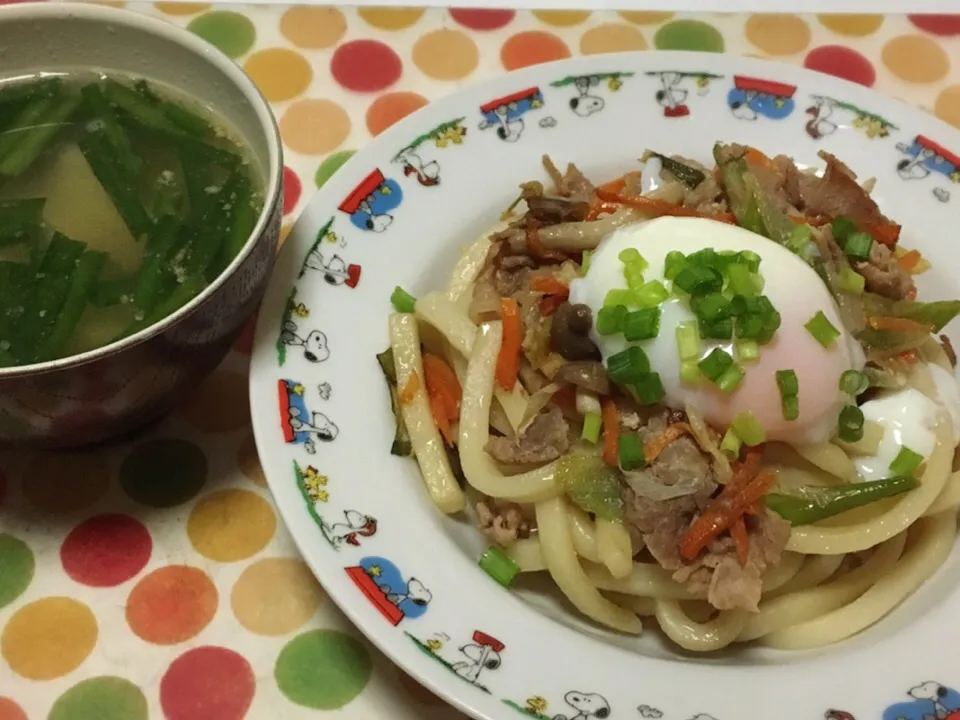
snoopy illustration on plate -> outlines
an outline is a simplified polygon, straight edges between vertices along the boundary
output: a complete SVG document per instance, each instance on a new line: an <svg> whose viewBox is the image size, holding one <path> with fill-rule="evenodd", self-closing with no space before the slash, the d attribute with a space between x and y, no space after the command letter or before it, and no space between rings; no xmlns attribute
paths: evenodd
<svg viewBox="0 0 960 720"><path fill-rule="evenodd" d="M532 110L543 107L544 101L542 93L538 87L533 87L496 99L481 106L480 110L483 117L479 125L480 131L495 126L497 135L501 140L508 142L516 142L521 136L525 127L524 116Z"/></svg>
<svg viewBox="0 0 960 720"><path fill-rule="evenodd" d="M457 675L471 683L476 684L484 670L494 671L501 666L501 658L500 654L504 649L505 645L495 638L480 631L474 631L472 638L473 642L465 644L459 648L460 653L467 659L452 664L451 668Z"/></svg>
<svg viewBox="0 0 960 720"><path fill-rule="evenodd" d="M426 150L430 149L430 140L436 150L462 145L467 134L467 128L462 124L465 118L461 117L454 120L442 123L416 138L393 157L393 162L402 165L405 177L413 176L422 187L433 187L440 184L440 165L436 159L425 159Z"/></svg>
<svg viewBox="0 0 960 720"><path fill-rule="evenodd" d="M691 111L687 103L689 91L684 85L689 85L688 81L692 81L698 95L705 95L709 92L710 82L723 76L707 73L703 73L679 71L653 71L645 73L648 76L657 78L659 82L659 88L655 94L655 100L663 109L663 116L667 118L679 118L689 116Z"/></svg>
<svg viewBox="0 0 960 720"><path fill-rule="evenodd" d="M564 701L576 713L570 716L563 714L556 715L552 720L603 720L610 717L611 711L610 705L604 697L596 693L585 693L577 691L572 691L564 694Z"/></svg>
<svg viewBox="0 0 960 720"><path fill-rule="evenodd" d="M864 110L854 105L821 95L813 95L813 103L805 112L811 117L805 124L806 133L815 141L832 134L846 122L850 127L861 130L871 139L888 137L891 130L898 130L897 126L879 116Z"/></svg>
<svg viewBox="0 0 960 720"><path fill-rule="evenodd" d="M309 413L304 397L306 388L304 385L291 380L278 380L278 387L281 421L281 427L285 441L291 444L302 444L307 453L312 454L316 452L316 440L323 442L332 442L339 435L339 429L327 416L319 412Z"/></svg>
<svg viewBox="0 0 960 720"><path fill-rule="evenodd" d="M320 520L321 530L334 549L339 549L345 545L360 547L360 537L371 537L377 533L377 522L375 518L353 510L344 511L345 522L329 524L324 520Z"/></svg>
<svg viewBox="0 0 960 720"><path fill-rule="evenodd" d="M302 348L304 358L313 363L321 363L329 358L330 352L326 335L322 331L316 330L312 331L301 337L297 324L292 320L287 320L283 325L279 341L288 346Z"/></svg>
<svg viewBox="0 0 960 720"><path fill-rule="evenodd" d="M380 233L384 232L394 221L394 217L391 213L401 205L403 198L402 190L396 181L385 177L379 169L375 169L361 181L337 208L348 215L352 224L359 229Z"/></svg>
<svg viewBox="0 0 960 720"><path fill-rule="evenodd" d="M960 693L937 682L927 681L908 689L907 694L913 700L896 704L889 707L884 711L883 720L960 720Z"/></svg>
<svg viewBox="0 0 960 720"><path fill-rule="evenodd" d="M734 116L741 120L756 121L761 116L774 120L780 120L790 116L795 108L794 96L797 88L793 85L752 77L737 75L734 79L734 87L728 92L727 103Z"/></svg>
<svg viewBox="0 0 960 720"><path fill-rule="evenodd" d="M897 173L903 180L915 180L924 179L934 174L938 174L948 179L952 183L960 183L960 155L956 154L924 135L917 135L912 143L897 143L897 149L904 157L897 162ZM934 196L942 202L948 202L950 195L949 191L939 187L932 190Z"/></svg>
<svg viewBox="0 0 960 720"><path fill-rule="evenodd" d="M558 88L573 85L577 94L569 100L569 105L572 111L580 117L588 117L603 110L606 104L606 100L600 93L600 82L606 80L606 86L611 93L618 92L623 85L623 78L632 77L632 72L624 73L603 73L580 76L569 76L550 84Z"/></svg>
<svg viewBox="0 0 960 720"><path fill-rule="evenodd" d="M428 588L418 579L414 577L407 579L391 561L381 557L365 557L355 566L346 568L347 574L372 604L395 627L405 618L414 619L420 617L426 612L433 597Z"/></svg>

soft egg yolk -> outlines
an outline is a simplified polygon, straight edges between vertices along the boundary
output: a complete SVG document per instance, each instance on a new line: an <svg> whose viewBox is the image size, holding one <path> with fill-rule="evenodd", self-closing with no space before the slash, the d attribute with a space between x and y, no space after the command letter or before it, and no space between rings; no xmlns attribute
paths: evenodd
<svg viewBox="0 0 960 720"><path fill-rule="evenodd" d="M627 288L620 252L632 247L647 261L644 281L659 280L669 289L672 284L664 278L665 257L674 250L687 255L709 247L716 251L752 251L761 258L758 273L765 283L762 291L782 317L780 327L770 342L760 346L759 359L742 365L744 379L729 395L705 378L694 386L680 382L680 357L676 330L678 323L696 321L686 294L673 295L661 304L660 331L656 338L629 344L621 334L601 336L594 329L590 335L606 361L632 344L641 346L650 360L651 370L659 373L665 392L662 403L675 408L693 407L714 427L723 430L741 413L750 412L764 428L766 439L788 441L796 444L825 441L835 432L841 407L848 401L839 390L839 378L845 370L863 368L863 356L858 343L845 331L833 298L817 273L789 250L772 241L737 226L699 218L664 217L620 228L603 240L592 256L587 274L571 283L570 302L588 305L596 319L609 290ZM785 420L775 373L779 370L794 370L798 380L799 417L793 421ZM819 310L841 334L829 347L823 347L804 326ZM701 340L700 357L705 357L714 347L721 347L736 358L732 340Z"/></svg>

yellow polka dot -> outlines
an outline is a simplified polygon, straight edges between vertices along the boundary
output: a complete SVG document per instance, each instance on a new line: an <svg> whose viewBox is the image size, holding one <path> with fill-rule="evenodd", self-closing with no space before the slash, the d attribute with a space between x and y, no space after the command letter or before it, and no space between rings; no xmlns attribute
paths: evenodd
<svg viewBox="0 0 960 720"><path fill-rule="evenodd" d="M561 27L577 25L585 21L591 15L591 11L569 10L534 10L533 13L539 20L547 24Z"/></svg>
<svg viewBox="0 0 960 720"><path fill-rule="evenodd" d="M236 619L248 630L259 635L282 635L296 630L309 620L323 599L323 591L303 561L293 558L268 558L258 561L245 569L234 586L231 595L231 605Z"/></svg>
<svg viewBox="0 0 960 720"><path fill-rule="evenodd" d="M49 680L67 674L81 665L91 652L96 644L98 633L96 618L86 605L67 597L48 597L26 605L16 612L6 624L0 637L0 653L15 673L32 680Z"/></svg>
<svg viewBox="0 0 960 720"><path fill-rule="evenodd" d="M884 21L884 16L877 14L819 14L818 18L821 24L836 33L851 36L865 36L870 35L877 31Z"/></svg>
<svg viewBox="0 0 960 720"><path fill-rule="evenodd" d="M237 458L237 463L240 470L249 480L262 487L266 487L266 483L265 476L258 455L255 443L253 436L248 436L242 442L238 451Z"/></svg>
<svg viewBox="0 0 960 720"><path fill-rule="evenodd" d="M307 49L320 49L333 46L341 39L346 30L346 20L342 12L336 8L299 5L286 10L280 20L280 31L295 46Z"/></svg>
<svg viewBox="0 0 960 720"><path fill-rule="evenodd" d="M279 237L278 247L277 252L279 252L286 240L289 234L293 227L293 221L288 221L282 225Z"/></svg>
<svg viewBox="0 0 960 720"><path fill-rule="evenodd" d="M810 44L811 32L806 22L796 15L785 14L754 14L748 20L745 27L745 33L748 40L761 50L772 55L790 55L800 52Z"/></svg>
<svg viewBox="0 0 960 720"><path fill-rule="evenodd" d="M232 562L248 558L263 549L270 541L276 529L276 517L270 505L258 495L249 491L232 489L215 492L200 499L189 516L187 524L187 533L196 551L207 558L220 562Z"/></svg>
<svg viewBox="0 0 960 720"><path fill-rule="evenodd" d="M247 394L247 377L238 373L220 370L207 378L193 393L181 409L186 420L196 428L204 432L215 433L231 431L243 427L249 423L249 406Z"/></svg>
<svg viewBox="0 0 960 720"><path fill-rule="evenodd" d="M632 26L620 23L609 23L596 26L584 33L580 41L580 52L585 55L647 49L647 44L639 30Z"/></svg>
<svg viewBox="0 0 960 720"><path fill-rule="evenodd" d="M943 89L937 97L934 110L937 117L959 128L960 128L960 85L952 85Z"/></svg>
<svg viewBox="0 0 960 720"><path fill-rule="evenodd" d="M673 17L674 13L670 12L627 11L620 11L619 15L624 19L635 24L646 25L658 24L666 21Z"/></svg>
<svg viewBox="0 0 960 720"><path fill-rule="evenodd" d="M107 492L110 482L110 471L106 456L98 452L45 453L31 459L24 469L22 478L23 492L30 504L46 513L64 513L76 511L92 505Z"/></svg>
<svg viewBox="0 0 960 720"><path fill-rule="evenodd" d="M949 72L950 64L948 54L933 40L921 35L913 34L896 37L887 42L882 51L882 60L889 70L903 80L913 83L926 83L942 79Z"/></svg>
<svg viewBox="0 0 960 720"><path fill-rule="evenodd" d="M281 48L271 48L256 52L248 58L244 65L244 70L257 85L268 101L275 102L288 100L305 91L312 81L312 68L308 61L301 55L294 51Z"/></svg>
<svg viewBox="0 0 960 720"><path fill-rule="evenodd" d="M403 7L364 7L357 10L359 16L373 27L384 30L399 30L407 28L413 25L421 18L425 11L423 8Z"/></svg>
<svg viewBox="0 0 960 720"><path fill-rule="evenodd" d="M338 147L349 135L351 124L349 116L341 106L327 99L306 99L294 103L287 108L279 122L282 139L289 148L297 152L308 155L329 153Z"/></svg>
<svg viewBox="0 0 960 720"><path fill-rule="evenodd" d="M427 76L441 80L457 80L466 77L477 67L479 56L477 46L469 36L457 30L440 29L427 33L419 38L413 48L413 61Z"/></svg>
<svg viewBox="0 0 960 720"><path fill-rule="evenodd" d="M210 3L172 2L156 2L155 7L165 14L170 15L190 15L199 13L204 11L211 7Z"/></svg>

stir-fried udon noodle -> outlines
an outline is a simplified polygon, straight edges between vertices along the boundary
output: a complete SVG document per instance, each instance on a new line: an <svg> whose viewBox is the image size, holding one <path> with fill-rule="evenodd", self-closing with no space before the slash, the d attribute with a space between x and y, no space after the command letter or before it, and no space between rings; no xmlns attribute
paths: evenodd
<svg viewBox="0 0 960 720"><path fill-rule="evenodd" d="M960 393L953 372L956 359L942 328L960 312L960 301L920 302L913 279L930 266L918 251L902 248L900 226L883 214L851 170L826 152L824 172L799 169L791 159L736 145L716 145L714 167L647 151L637 171L596 186L572 165L562 173L544 157L550 184L527 182L497 229L464 249L446 286L415 298L397 287L389 321L391 348L378 357L390 387L397 427L392 453L415 457L431 500L442 512L454 515L470 505L489 545L479 565L505 586L520 572L545 572L579 612L610 629L638 635L648 622L687 651L708 651L749 640L788 650L830 644L866 629L906 599L944 563L955 539L960 476L952 467L960 432Z"/></svg>

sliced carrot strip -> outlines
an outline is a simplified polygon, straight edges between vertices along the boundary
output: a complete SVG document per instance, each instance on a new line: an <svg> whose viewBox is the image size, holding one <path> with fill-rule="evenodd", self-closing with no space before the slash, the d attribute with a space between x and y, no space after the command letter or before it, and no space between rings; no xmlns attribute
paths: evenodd
<svg viewBox="0 0 960 720"><path fill-rule="evenodd" d="M595 191L602 200L636 208L657 216L701 217L731 224L736 224L736 220L732 213L724 213L713 215L700 213L693 209L675 205L660 199L645 197L627 197L619 194L611 193L599 188Z"/></svg>
<svg viewBox="0 0 960 720"><path fill-rule="evenodd" d="M443 398L439 395L433 395L429 397L429 402L432 416L437 427L448 446L453 446L454 442L450 422Z"/></svg>
<svg viewBox="0 0 960 720"><path fill-rule="evenodd" d="M914 270L922 258L922 256L920 252L914 249L909 251L898 259L898 264L901 269L908 272Z"/></svg>
<svg viewBox="0 0 960 720"><path fill-rule="evenodd" d="M906 318L879 316L873 316L866 319L867 324L874 330L883 331L889 331L905 333L929 333L933 331L933 327L929 325L910 319Z"/></svg>
<svg viewBox="0 0 960 720"><path fill-rule="evenodd" d="M502 344L498 356L495 374L497 384L506 391L512 390L516 383L519 366L519 357L521 348L522 334L518 303L514 298L501 298L500 305L503 330Z"/></svg>
<svg viewBox="0 0 960 720"><path fill-rule="evenodd" d="M730 535L734 543L738 559L742 567L747 563L749 552L749 539L744 518L741 515L733 524L730 528Z"/></svg>
<svg viewBox="0 0 960 720"><path fill-rule="evenodd" d="M749 166L750 165L768 167L772 166L772 160L761 151L753 147L749 147L745 153L744 158Z"/></svg>
<svg viewBox="0 0 960 720"><path fill-rule="evenodd" d="M644 444L644 456L647 463L652 463L669 444L685 434L694 434L690 424L683 422L672 423L659 434Z"/></svg>
<svg viewBox="0 0 960 720"><path fill-rule="evenodd" d="M620 427L619 424L619 417L615 402L610 398L604 398L601 405L603 426L603 459L606 464L616 467L619 465L618 460L618 448Z"/></svg>
<svg viewBox="0 0 960 720"><path fill-rule="evenodd" d="M561 305L567 300L567 296L555 295L550 295L541 299L539 306L541 314L545 316L551 316L557 309Z"/></svg>
<svg viewBox="0 0 960 720"><path fill-rule="evenodd" d="M911 349L900 353L895 357L909 365L915 364L918 360L918 355L916 351Z"/></svg>
<svg viewBox="0 0 960 720"><path fill-rule="evenodd" d="M419 376L415 371L409 377L403 388L400 390L399 398L401 405L407 405L414 400L421 387L421 384Z"/></svg>
<svg viewBox="0 0 960 720"><path fill-rule="evenodd" d="M462 395L462 391L459 381L454 372L445 361L438 356L430 353L424 353L423 358L424 378L428 394L432 401L436 396L442 401L442 405L446 419L450 421L458 420Z"/></svg>
<svg viewBox="0 0 960 720"><path fill-rule="evenodd" d="M609 193L613 193L620 194L624 189L626 184L626 180L625 176L620 176L622 177L610 181L601 185L596 188L597 191L601 191Z"/></svg>
<svg viewBox="0 0 960 720"><path fill-rule="evenodd" d="M894 247L898 241L901 229L900 225L890 222L883 222L879 223L867 223L863 225L861 229L873 236L875 240L889 247Z"/></svg>
<svg viewBox="0 0 960 720"><path fill-rule="evenodd" d="M530 286L532 291L539 292L551 295L558 295L569 296L569 286L552 275L536 275L531 278Z"/></svg>
<svg viewBox="0 0 960 720"><path fill-rule="evenodd" d="M722 492L693 523L680 541L680 555L688 562L692 562L706 546L734 524L752 504L760 500L775 483L775 477L772 473L764 471L759 473L743 487L728 494Z"/></svg>

